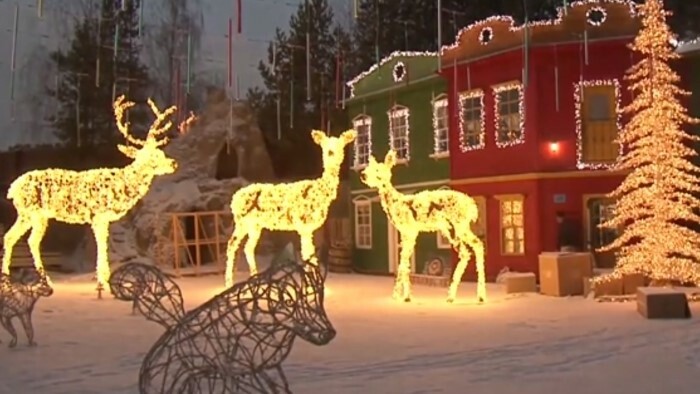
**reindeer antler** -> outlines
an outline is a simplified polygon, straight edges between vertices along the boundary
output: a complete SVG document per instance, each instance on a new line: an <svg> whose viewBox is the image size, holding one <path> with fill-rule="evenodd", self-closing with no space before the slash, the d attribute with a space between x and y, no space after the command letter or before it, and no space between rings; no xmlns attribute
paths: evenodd
<svg viewBox="0 0 700 394"><path fill-rule="evenodd" d="M129 134L129 130L130 122L124 122L124 115L127 110L135 105L135 103L131 101L125 101L125 97L126 96L122 95L117 98L113 104L114 113L118 129L128 142L134 145L141 146L145 145L145 141L134 137Z"/></svg>
<svg viewBox="0 0 700 394"><path fill-rule="evenodd" d="M163 126L162 124L166 119L166 118L176 111L176 106L172 106L161 112L153 101L149 98L147 101L149 106L154 114L156 115L156 118L149 129L147 139L155 139L164 133L173 126L171 119L169 120ZM159 141L157 141L157 145L160 146L164 145L168 142L168 138L165 137Z"/></svg>
<svg viewBox="0 0 700 394"><path fill-rule="evenodd" d="M183 121L178 127L178 130L181 135L186 134L189 130L191 124L195 122L198 118L191 110L188 117L188 118Z"/></svg>

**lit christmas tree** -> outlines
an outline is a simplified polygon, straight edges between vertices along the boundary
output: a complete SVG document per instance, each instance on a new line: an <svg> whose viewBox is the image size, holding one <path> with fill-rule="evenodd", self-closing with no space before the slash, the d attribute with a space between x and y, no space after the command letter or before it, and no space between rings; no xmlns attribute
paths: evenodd
<svg viewBox="0 0 700 394"><path fill-rule="evenodd" d="M698 154L690 146L697 138L683 131L682 126L698 122L689 116L678 98L690 94L677 86L681 78L669 67L669 61L679 58L671 44L675 39L668 26L662 0L648 0L639 7L643 25L631 48L644 58L629 69L626 76L634 100L623 111L631 116L617 140L626 148L617 168L631 171L619 187L609 195L616 200L613 219L603 223L602 227L623 229L621 235L603 250L617 250L617 266L612 274L596 278L596 282L619 278L624 274L641 273L653 280L664 283L683 283L700 285L700 234L685 226L691 223L700 223L700 217L696 213L700 205L700 200L692 194L700 192L698 175L700 170L689 160Z"/></svg>

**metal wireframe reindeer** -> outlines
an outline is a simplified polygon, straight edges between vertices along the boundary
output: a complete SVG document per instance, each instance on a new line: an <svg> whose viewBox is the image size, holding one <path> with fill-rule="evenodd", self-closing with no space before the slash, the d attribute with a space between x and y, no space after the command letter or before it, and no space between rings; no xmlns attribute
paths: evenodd
<svg viewBox="0 0 700 394"><path fill-rule="evenodd" d="M27 231L31 230L28 242L36 270L43 272L43 264L40 252L40 244L51 219L72 224L89 224L93 231L97 247L97 272L98 290L102 289L109 279L108 247L109 225L124 216L148 191L155 176L173 173L177 167L176 161L166 156L161 147L169 141L167 137L161 138L172 126L172 122L165 120L176 110L173 106L161 112L149 98L148 103L156 118L149 130L145 141L134 137L129 132L129 123L123 120L125 111L136 104L121 96L115 102L113 107L118 129L131 146L118 144L119 150L134 161L124 168L109 168L75 171L60 169L51 169L30 171L17 178L10 186L7 196L13 203L17 212L17 219L5 235L2 272L9 273L13 248L16 243Z"/></svg>
<svg viewBox="0 0 700 394"><path fill-rule="evenodd" d="M148 352L142 364L139 377L139 390L141 394L169 394L173 393L192 394L219 393L223 394L244 393L292 393L281 366L290 352L297 336L315 345L324 345L330 342L336 334L324 310L323 278L318 268L312 265L288 261L273 266L261 273L231 287L188 313L175 325L169 328Z"/></svg>
<svg viewBox="0 0 700 394"><path fill-rule="evenodd" d="M313 240L313 233L325 223L330 204L336 199L339 182L339 172L345 156L345 147L355 139L357 133L353 130L347 130L338 137L330 137L321 131L315 130L311 134L314 142L322 148L324 170L320 178L289 183L275 184L253 184L240 189L232 196L231 207L234 220L234 230L227 247L226 286L232 286L234 281L234 263L241 243L245 240L244 252L252 276L258 272L255 257L255 249L263 229L285 231L295 231L300 235L302 260L318 266Z"/></svg>
<svg viewBox="0 0 700 394"><path fill-rule="evenodd" d="M459 256L459 261L454 271L448 293L447 302L453 302L456 296L457 288L471 256L470 248L475 255L477 272L477 296L480 302L485 301L485 280L484 249L482 241L472 232L471 226L478 218L478 208L475 201L466 194L451 190L429 190L410 195L400 193L392 184L392 169L396 162L396 153L392 150L387 153L383 162L377 162L371 155L368 164L361 174L361 180L368 186L377 189L383 209L391 222L400 234L400 261L396 276L396 282L393 294L394 298L410 301L410 261L415 248L416 238L420 232L440 232L450 243Z"/></svg>
<svg viewBox="0 0 700 394"><path fill-rule="evenodd" d="M29 346L36 346L34 339L34 331L32 321L32 314L37 301L41 297L48 297L53 294L53 290L46 276L43 272L39 272L37 277L29 281L27 275L23 275L18 281L13 281L8 275L0 274L0 323L12 337L9 346L11 348L15 347L17 343L17 333L12 323L12 318L18 318L23 327L28 340Z"/></svg>

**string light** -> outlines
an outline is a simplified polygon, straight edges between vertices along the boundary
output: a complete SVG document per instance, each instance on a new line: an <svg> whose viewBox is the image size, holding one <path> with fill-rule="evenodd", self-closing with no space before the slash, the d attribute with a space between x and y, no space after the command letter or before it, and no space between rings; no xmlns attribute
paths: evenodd
<svg viewBox="0 0 700 394"><path fill-rule="evenodd" d="M314 265L318 265L313 240L313 233L325 223L330 204L336 199L339 180L339 172L344 159L346 145L354 141L356 137L356 131L351 129L344 132L338 137L327 136L323 131L313 130L311 134L313 141L322 148L324 172L320 178L289 183L273 184L255 183L242 188L235 192L230 203L235 225L233 233L228 242L225 281L227 288L234 284L234 262L241 243L246 239L244 251L251 275L256 275L257 269L255 250L262 230L295 231L300 235L302 259Z"/></svg>
<svg viewBox="0 0 700 394"><path fill-rule="evenodd" d="M525 24L516 26L514 19L510 16L500 15L490 17L473 23L463 28L457 33L454 43L448 45L442 46L439 52L439 56L444 56L460 47L463 41L473 29L482 29L493 24L502 24L507 23L509 26L508 30L511 32L518 32L522 34L521 30L550 26L560 25L570 12L572 10L579 7L590 7L607 8L618 5L624 6L628 8L628 15L635 16L637 6L633 1L625 0L585 0L573 2L567 7L557 7L557 17L551 20L529 21ZM532 36L536 34L535 31L531 31ZM565 9L569 11L565 13Z"/></svg>
<svg viewBox="0 0 700 394"><path fill-rule="evenodd" d="M351 97L355 97L354 89L356 84L361 80L371 74L385 64L397 58L406 57L434 57L438 54L435 52L421 51L395 51L388 56L384 58L379 62L374 64L367 70L359 74L351 80L346 84L350 89L350 93Z"/></svg>
<svg viewBox="0 0 700 394"><path fill-rule="evenodd" d="M524 90L521 83L517 82L513 82L494 87L494 117L495 125L494 129L496 145L500 148L504 148L525 143L525 121ZM500 93L517 89L518 95L518 105L519 119L518 123L519 133L515 138L510 139L512 136L508 136L509 139L505 141L501 141L499 137L501 117L500 110Z"/></svg>
<svg viewBox="0 0 700 394"><path fill-rule="evenodd" d="M494 37L494 33L492 27L490 26L485 26L481 31L479 35L479 41L481 45L486 45L492 41Z"/></svg>
<svg viewBox="0 0 700 394"><path fill-rule="evenodd" d="M188 117L180 124L178 128L178 132L182 135L188 133L191 127L191 126L198 118L191 110Z"/></svg>
<svg viewBox="0 0 700 394"><path fill-rule="evenodd" d="M586 13L587 22L591 25L596 27L600 26L604 23L607 18L607 13L605 9L601 7L598 6L590 8ZM597 12L600 16L599 20L594 20L594 16Z"/></svg>
<svg viewBox="0 0 700 394"><path fill-rule="evenodd" d="M389 148L398 151L396 152L401 152L396 145L398 141L402 138L405 140L403 149L403 153L398 156L401 163L410 161L410 136L409 113L408 107L396 106L387 112L389 119ZM403 136L396 136L394 130L395 124L399 119L403 119L404 124L402 125L396 126L397 128L404 127L405 131Z"/></svg>
<svg viewBox="0 0 700 394"><path fill-rule="evenodd" d="M449 136L448 123L447 125L448 117L447 109L448 107L448 102L447 97L443 95L433 101L433 127L434 145L433 156L436 157L442 156L446 157L449 156L449 150L448 146L445 150L441 144L447 143ZM442 120L443 124L439 124Z"/></svg>
<svg viewBox="0 0 700 394"><path fill-rule="evenodd" d="M357 133L357 137L353 149L354 153L353 160L353 170L358 170L367 165L367 161L372 154L372 118L366 115L361 115L354 120L353 121L353 126ZM361 152L362 148L361 142L366 144L366 152Z"/></svg>
<svg viewBox="0 0 700 394"><path fill-rule="evenodd" d="M678 223L699 223L700 218L697 214L700 202L696 196L700 193L696 176L700 171L690 160L698 154L686 142L700 140L682 130L683 124L698 123L697 119L689 117L679 98L690 94L678 87L679 75L669 66L669 62L680 57L669 43L673 36L666 22L666 17L661 0L648 0L641 6L642 26L631 48L643 58L628 71L626 77L630 82L629 88L634 98L632 103L623 110L632 116L618 137L618 142L627 147L616 168L631 171L620 186L608 196L616 200L612 218L601 224L603 228L622 229L621 235L600 251L616 250L617 263L613 273L594 278L593 285L621 278L626 274L640 273L655 281L700 285L700 234Z"/></svg>
<svg viewBox="0 0 700 394"><path fill-rule="evenodd" d="M575 125L577 138L576 143L576 147L577 169L605 169L612 168L615 164L619 160L623 153L623 149L622 144L619 144L619 152L615 163L586 163L583 156L583 142L584 138L583 133L583 93L587 87L614 86L616 123L616 130L622 130L621 117L622 112L621 99L621 91L619 79L607 79L605 80L589 80L574 83L575 117Z"/></svg>
<svg viewBox="0 0 700 394"><path fill-rule="evenodd" d="M462 152L477 150L485 148L485 123L484 100L484 92L480 89L475 89L470 91L461 93L459 96L460 114L459 118L460 130L460 148ZM479 116L480 120L479 127L479 141L475 144L471 144L466 138L467 129L465 123L465 106L467 101L475 98L479 98Z"/></svg>
<svg viewBox="0 0 700 394"><path fill-rule="evenodd" d="M410 302L411 294L410 271L410 261L415 249L417 235L422 232L439 232L453 247L458 254L459 261L453 273L448 293L447 302L454 301L463 274L471 257L470 248L475 255L477 274L477 296L480 302L485 302L486 296L484 257L484 247L482 241L471 231L471 225L477 221L479 213L476 202L468 195L452 190L429 190L410 195L401 194L392 184L392 169L397 162L396 151L390 150L382 163L378 162L371 155L368 164L361 174L361 180L369 187L377 189L383 209L388 218L400 234L400 262L397 270L393 298Z"/></svg>
<svg viewBox="0 0 700 394"><path fill-rule="evenodd" d="M134 161L124 168L101 168L84 171L73 171L61 169L34 170L21 175L10 185L7 196L13 203L17 212L17 219L4 236L3 274L9 274L13 247L23 234L32 229L28 241L37 271L45 272L40 253L40 244L51 219L70 224L89 224L93 230L97 247L97 274L98 290L108 283L110 272L108 257L109 224L119 220L148 192L154 176L173 173L177 167L176 161L166 156L160 148L168 142L168 137L157 139L173 126L171 121L164 122L175 110L174 106L161 112L149 98L148 103L156 117L148 132L146 140L137 139L129 134L129 122L123 123L125 111L136 104L121 96L114 103L113 107L118 129L132 146L118 144L119 150Z"/></svg>
<svg viewBox="0 0 700 394"><path fill-rule="evenodd" d="M394 66L392 73L394 81L395 82L399 82L403 80L405 78L407 69L406 68L405 64L403 62L399 61Z"/></svg>

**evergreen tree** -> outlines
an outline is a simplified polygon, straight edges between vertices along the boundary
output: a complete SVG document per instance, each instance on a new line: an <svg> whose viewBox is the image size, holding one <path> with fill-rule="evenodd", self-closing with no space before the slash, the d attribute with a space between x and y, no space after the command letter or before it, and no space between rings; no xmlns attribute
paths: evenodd
<svg viewBox="0 0 700 394"><path fill-rule="evenodd" d="M342 80L336 81L336 60L339 52L349 54L350 40L345 31L334 23L334 16L327 0L310 0L299 5L296 14L291 17L288 32L277 30L274 40L268 47L267 60L260 62L258 67L264 83L264 89L255 88L248 91L248 100L257 112L259 123L272 156L276 173L280 176L313 176L321 171L321 156L319 148L310 138L311 129L321 129L334 134L348 125L345 112L336 102L336 90L341 88ZM310 41L309 60L310 91L307 90L307 57L306 42L308 30ZM326 129L330 122L330 130Z"/></svg>
<svg viewBox="0 0 700 394"><path fill-rule="evenodd" d="M68 48L57 50L49 55L58 70L59 75L56 86L49 87L48 94L58 101L59 110L49 119L55 126L55 134L61 142L69 146L78 146L87 150L91 147L103 144L111 144L120 139L116 128L112 108L113 98L124 93L132 100L145 100L148 81L147 71L140 61L139 54L141 49L138 40L138 1L128 1L122 10L121 0L101 0L96 7L86 9L83 18L75 24L71 42ZM145 117L145 112L132 109L129 113L131 124L138 125Z"/></svg>
<svg viewBox="0 0 700 394"><path fill-rule="evenodd" d="M698 154L689 145L698 139L683 131L683 126L698 121L689 117L680 102L681 97L689 94L678 87L680 76L670 67L669 62L679 57L670 45L673 36L667 23L661 0L648 0L640 7L643 27L630 47L643 58L628 71L626 78L630 83L629 88L634 99L623 111L631 116L617 140L626 148L617 169L631 171L623 182L610 196L616 200L613 218L601 225L608 228L622 228L622 234L604 250L617 250L617 267L611 277L617 277L629 273L642 273L653 280L700 284L700 234L683 225L700 222L697 212L700 202L694 194L699 193L698 178L700 170L689 161Z"/></svg>

